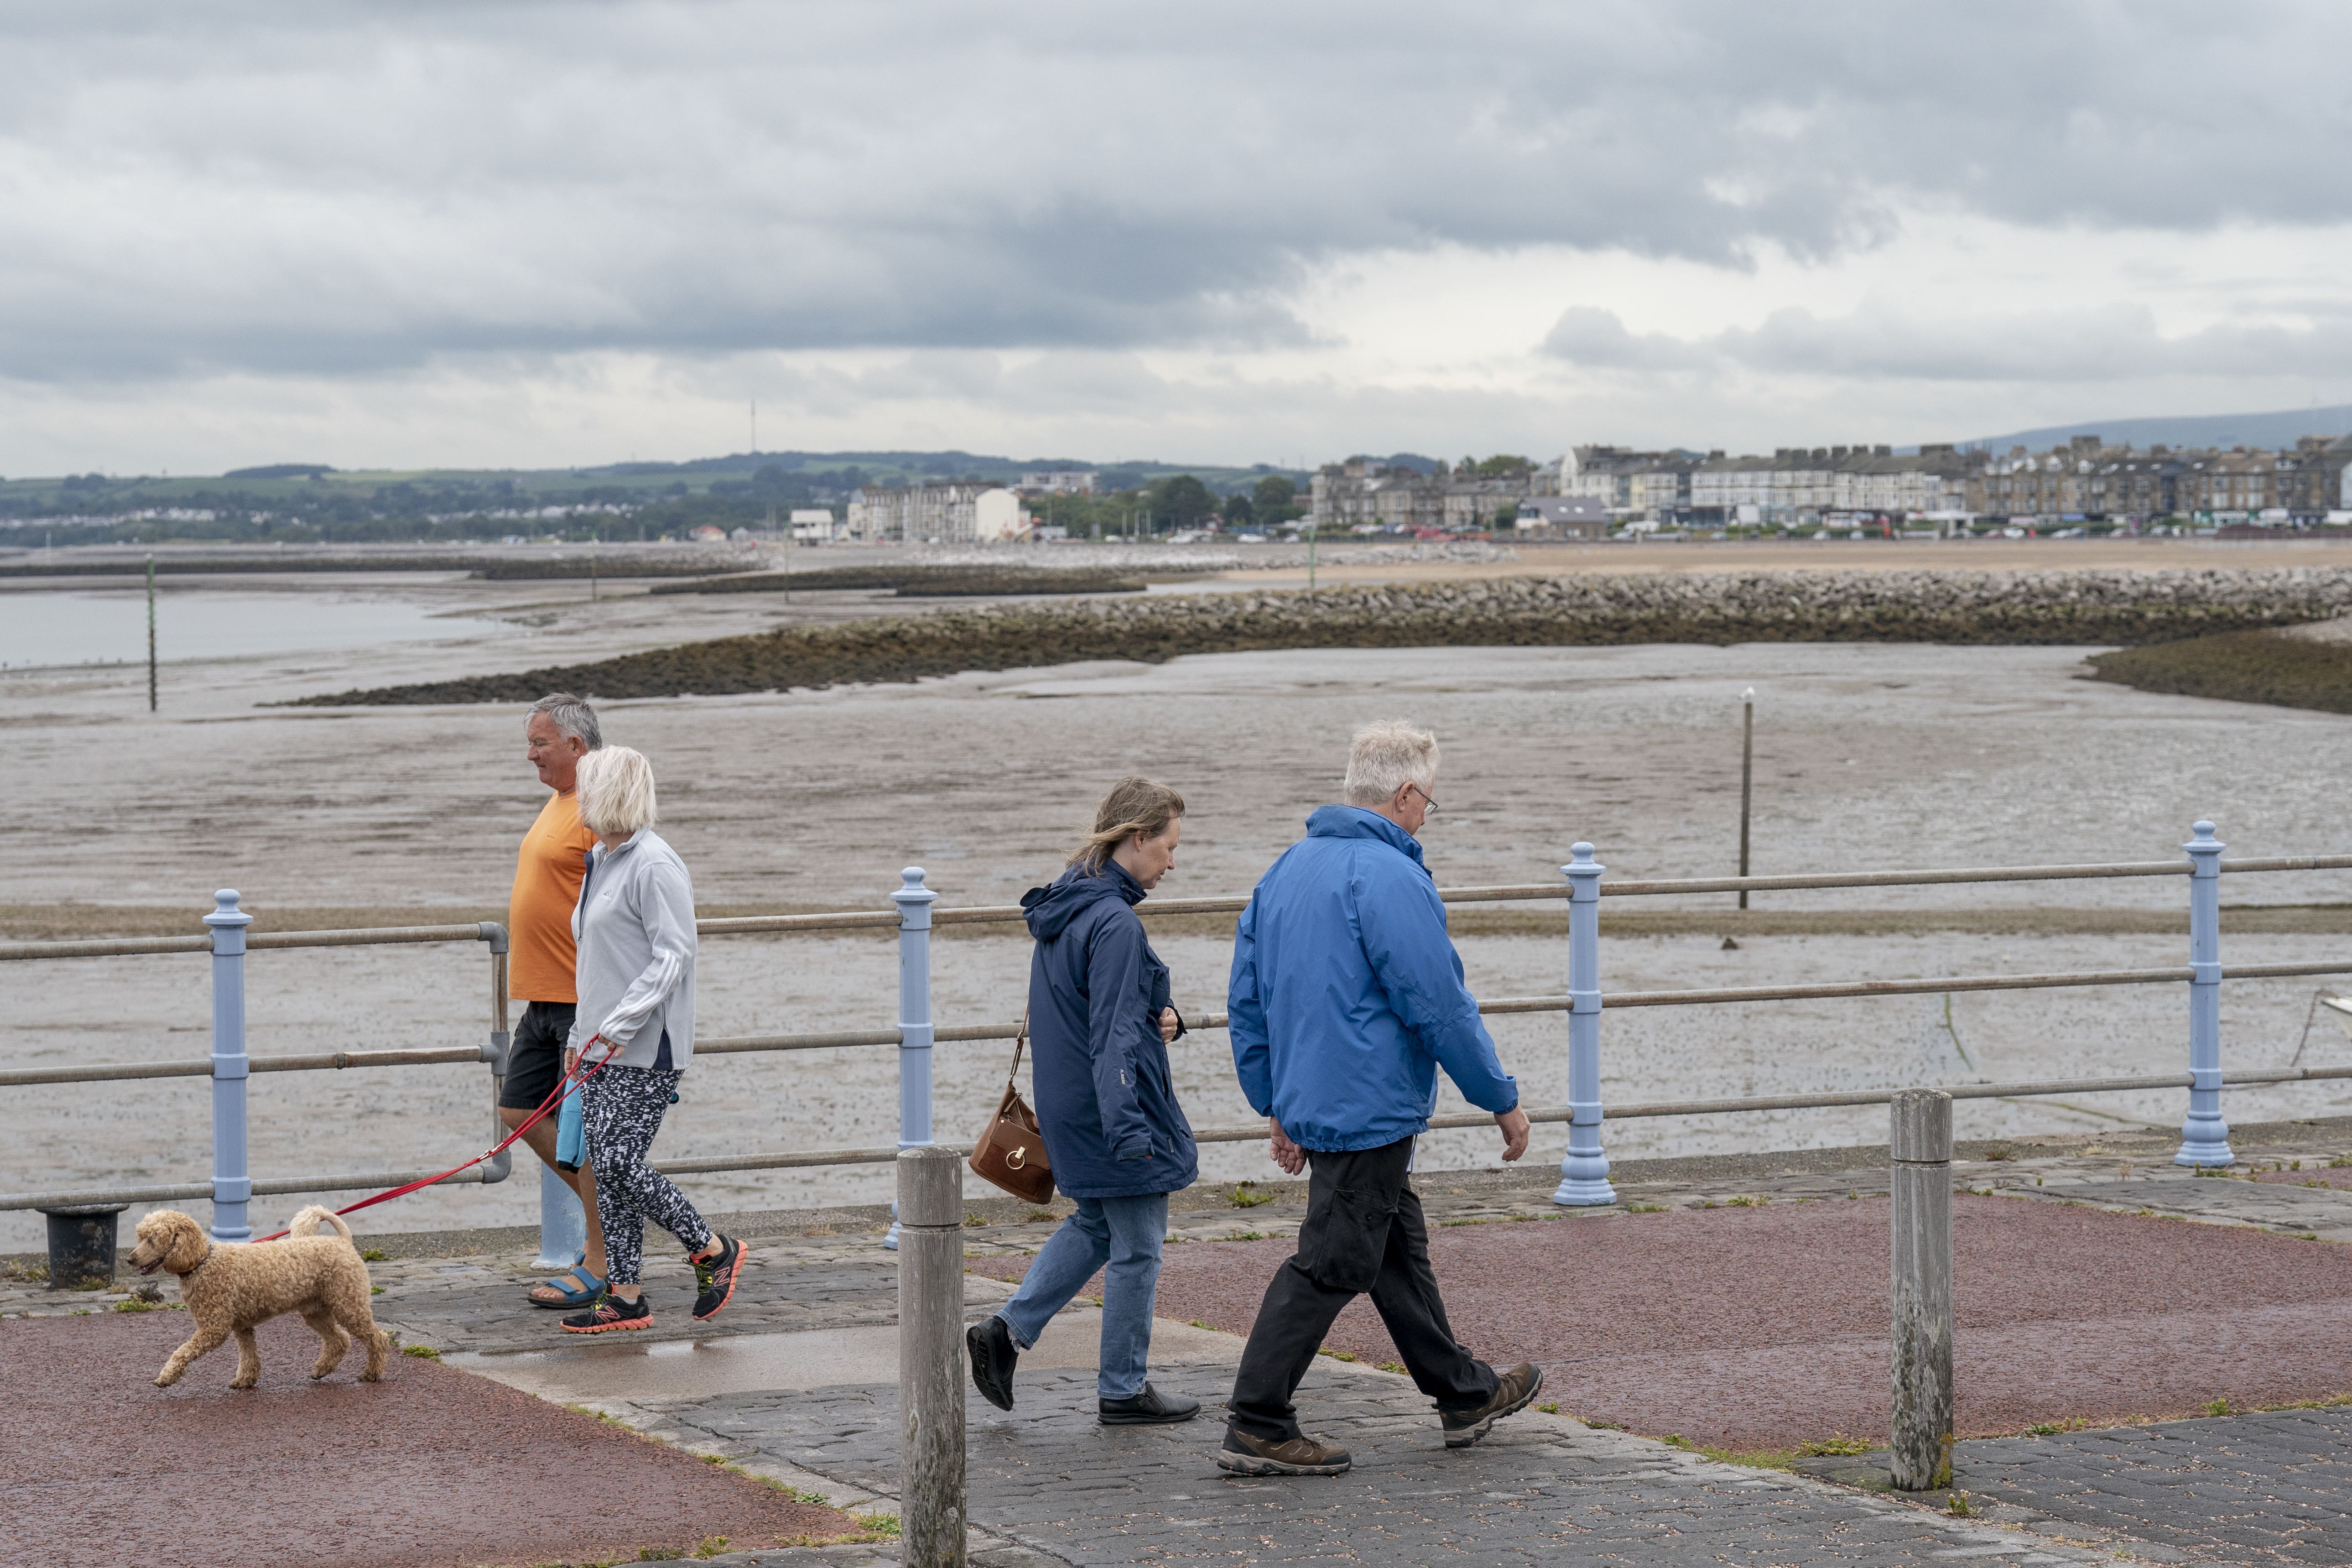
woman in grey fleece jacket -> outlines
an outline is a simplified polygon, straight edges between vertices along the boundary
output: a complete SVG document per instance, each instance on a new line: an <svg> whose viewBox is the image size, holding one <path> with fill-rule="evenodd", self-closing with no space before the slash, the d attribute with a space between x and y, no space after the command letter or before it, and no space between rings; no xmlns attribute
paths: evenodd
<svg viewBox="0 0 2352 1568"><path fill-rule="evenodd" d="M708 1319L731 1300L745 1251L740 1241L717 1236L676 1186L649 1165L647 1153L692 1053L696 928L690 879L677 854L652 830L657 807L652 770L641 752L609 745L580 759L577 786L583 823L598 837L573 916L578 1005L567 1053L567 1069L584 1058L594 1072L582 1089L583 1120L611 1266L605 1292L585 1311L562 1320L567 1332L595 1333L650 1326L653 1314L641 1295L641 1217L664 1226L687 1247L699 1288L692 1316Z"/></svg>

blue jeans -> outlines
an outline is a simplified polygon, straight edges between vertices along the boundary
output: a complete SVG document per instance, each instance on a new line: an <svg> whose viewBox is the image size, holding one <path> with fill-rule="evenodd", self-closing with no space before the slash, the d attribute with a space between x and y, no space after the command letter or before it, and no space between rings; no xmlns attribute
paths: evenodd
<svg viewBox="0 0 2352 1568"><path fill-rule="evenodd" d="M1167 1223L1168 1195L1076 1198L1076 1209L1041 1249L1015 1295L995 1314L1005 1321L1016 1345L1024 1351L1034 1346L1048 1322L1099 1269L1107 1266L1097 1386L1098 1397L1119 1400L1140 1394L1145 1385L1156 1287Z"/></svg>

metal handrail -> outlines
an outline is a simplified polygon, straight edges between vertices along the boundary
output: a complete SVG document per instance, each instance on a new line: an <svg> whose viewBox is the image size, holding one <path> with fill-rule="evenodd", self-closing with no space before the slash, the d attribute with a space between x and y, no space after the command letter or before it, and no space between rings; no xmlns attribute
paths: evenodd
<svg viewBox="0 0 2352 1568"><path fill-rule="evenodd" d="M1600 886L1602 898L2130 878L2190 875L2189 867L2175 862L2126 863L1823 873L1772 877L1622 880ZM481 925L451 925L257 933L246 938L250 949L369 945L483 940ZM902 919L895 910L710 918L696 921L698 934L710 936L851 930L896 930ZM0 961L209 952L208 935L0 943ZM1567 900L1565 885L1548 882L1440 889L1439 897L1446 903ZM2352 855L2252 858L2220 863L2224 873L2310 871L2352 868ZM1237 912L1247 907L1248 895L1148 900L1137 910L1147 918ZM933 925L1008 923L1025 918L1019 905L932 909Z"/></svg>
<svg viewBox="0 0 2352 1568"><path fill-rule="evenodd" d="M1612 1120L1846 1107L1888 1103L1899 1090L1885 1089L1801 1095L1611 1106L1607 1113ZM661 1162L664 1173L677 1176L776 1169L888 1163L901 1152L894 1144L866 1148L790 1151ZM2194 1075L2185 1073L2138 1077L1938 1086L1954 1099L2011 1099L2099 1092L2117 1092L2195 1087ZM31 1194L0 1194L0 1210L71 1204L145 1201L209 1195L209 1183L183 1186ZM2224 1076L2225 1087L2352 1079L2352 1066L2237 1071ZM408 1178L387 1176L296 1179L254 1184L256 1194L330 1191L393 1184ZM1194 1130L1196 1143L1250 1142L1268 1136L1264 1122ZM1429 1131L1493 1127L1492 1115L1472 1111L1429 1118ZM1572 1120L1570 1107L1548 1107L1528 1111L1530 1122L1560 1124ZM970 1152L963 1145L941 1144L961 1155Z"/></svg>
<svg viewBox="0 0 2352 1568"><path fill-rule="evenodd" d="M2191 966L2164 968L1835 983L1804 986L1719 988L1602 994L1602 1009L2086 986L2185 983L2196 977ZM483 1058L476 1047L251 1057L248 1069L255 1073L477 1062ZM695 1055L714 1055L904 1045L901 1029L882 1029L712 1037L696 1041ZM213 1071L209 1058L175 1061L0 1070L0 1087L205 1076ZM2258 979L2352 973L2352 960L2338 962L2228 966L2224 978ZM1564 994L1486 999L1477 1005L1482 1016L1570 1011L1572 999ZM1019 1034L1017 1023L937 1026L930 1037L940 1043L1010 1040ZM1228 1027L1229 1014L1205 1013L1186 1020L1188 1032Z"/></svg>
<svg viewBox="0 0 2352 1568"><path fill-rule="evenodd" d="M1609 1118L1647 1118L1888 1103L1898 1090L1889 1089L1821 1094L1642 1104L1609 1108ZM2139 1077L1942 1086L1954 1099L2028 1098L2064 1094L2186 1088L2194 1085L2193 1075L2186 1073ZM688 1174L820 1165L888 1163L899 1152L893 1147L793 1152L663 1163L664 1173ZM2238 1086L2310 1080L2352 1079L2352 1065L2305 1068L2262 1069L2225 1075L2224 1085ZM1268 1136L1263 1122L1193 1131L1198 1143L1246 1142ZM1493 1115L1473 1112L1429 1118L1430 1131L1494 1126ZM1571 1121L1570 1107L1550 1107L1528 1110L1530 1122L1559 1123ZM948 1144L964 1154L970 1150Z"/></svg>
<svg viewBox="0 0 2352 1568"><path fill-rule="evenodd" d="M249 950L403 944L457 942L489 942L501 952L507 936L499 922L483 921L436 926L366 928L247 933L244 942ZM0 961L8 961L213 952L213 937L207 935L0 943Z"/></svg>
<svg viewBox="0 0 2352 1568"><path fill-rule="evenodd" d="M1748 891L1772 891L2048 880L2097 879L2191 875L2191 868L2177 861L1908 870L1886 872L1837 872L1771 877L1627 880L1601 884L1601 896L1658 896ZM718 919L697 922L701 934L845 929L889 929L898 925L897 914L877 911ZM1439 889L1439 899L1447 903L1523 901L1569 899L1565 884L1548 882ZM1248 895L1151 900L1135 907L1146 918L1238 912L1248 906ZM2221 862L2223 872L2307 871L2352 868L2352 855L2253 858ZM1023 920L1026 911L1016 905L932 909L930 919L935 925L1010 922Z"/></svg>
<svg viewBox="0 0 2352 1568"><path fill-rule="evenodd" d="M0 1211L124 1203L164 1202L212 1198L215 1184L205 1182L125 1188L0 1194ZM370 1190L400 1186L435 1175L433 1171L369 1173L252 1180L249 1189L254 1196ZM505 1180L504 1155L499 1167L478 1166L443 1178L456 1184L489 1184Z"/></svg>
<svg viewBox="0 0 2352 1568"><path fill-rule="evenodd" d="M1572 1106L1533 1110L1533 1120L1572 1123L1558 1203L1610 1202L1599 1142L1598 1013L1613 1008L2185 982L2193 987L2189 1074L2035 1084L1958 1086L1948 1091L1960 1100L2187 1087L2192 1101L2181 1159L2217 1164L2229 1157L2218 1109L2221 1086L2352 1077L2352 1068L2221 1074L2212 993L2226 973L2218 959L2219 873L2352 869L2352 855L2247 858L2225 863L2210 822L2198 822L2187 866L2169 861L1604 882L1589 844L1578 844L1559 882L1437 889L1445 903L1560 900L1570 908L1570 994L1494 999L1478 1005L1481 1014L1568 1012ZM1603 994L1597 972L1596 898L2079 879L2190 875L2191 965L2015 975L1948 976L1790 985ZM257 1184L245 1179L243 1085L247 1073L485 1062L502 1072L508 1046L505 930L495 922L251 933L234 890L222 890L206 935L0 943L0 961L207 952L213 956L216 1016L242 1020L243 954L251 950L483 941L491 952L491 1035L482 1047L249 1057L236 1026L206 1060L0 1069L0 1086L207 1076L215 1081L215 1181L109 1192L0 1194L0 1208L212 1197L215 1237L241 1237L250 1195L395 1185L416 1177L396 1173L285 1178ZM936 925L1018 922L1025 913L1015 905L938 909L919 868L908 868L889 910L719 918L697 921L701 934L894 930L900 942L899 1028L707 1038L698 1047L713 1054L871 1046L901 1047L901 1142L929 1139L929 1048L934 1043L1008 1039L1018 1031L1013 1023L936 1026L929 999L929 933ZM1622 1105L1616 1119L1886 1103L1895 1090ZM677 1174L883 1162L896 1156L896 1145L881 1149L794 1151L675 1162ZM1157 900L1137 911L1148 917L1238 913L1249 905L1246 895ZM2225 972L2240 979L2352 973L2351 963L2242 965ZM1202 1142L1242 1142L1265 1135L1258 1125L1201 1131ZM1436 1118L1432 1129L1481 1126L1486 1117ZM503 1161L459 1178L492 1182L507 1175ZM1225 1015L1203 1014L1191 1021L1198 1030L1225 1026Z"/></svg>

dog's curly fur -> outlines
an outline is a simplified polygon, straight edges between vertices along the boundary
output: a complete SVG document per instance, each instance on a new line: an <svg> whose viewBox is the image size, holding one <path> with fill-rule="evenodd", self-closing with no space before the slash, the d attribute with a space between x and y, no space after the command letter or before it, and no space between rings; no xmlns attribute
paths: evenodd
<svg viewBox="0 0 2352 1568"><path fill-rule="evenodd" d="M214 1245L194 1218L180 1211L154 1210L140 1220L130 1261L146 1275L162 1268L177 1276L195 1331L172 1353L154 1381L159 1387L177 1383L192 1362L235 1336L240 1360L231 1388L253 1389L261 1371L253 1328L278 1314L299 1312L322 1342L311 1378L324 1378L337 1367L355 1335L367 1346L367 1363L361 1382L381 1381L388 1363L390 1342L372 1319L370 1277L341 1217L313 1205L297 1213L284 1239L256 1245ZM332 1228L330 1235L315 1234L321 1222Z"/></svg>

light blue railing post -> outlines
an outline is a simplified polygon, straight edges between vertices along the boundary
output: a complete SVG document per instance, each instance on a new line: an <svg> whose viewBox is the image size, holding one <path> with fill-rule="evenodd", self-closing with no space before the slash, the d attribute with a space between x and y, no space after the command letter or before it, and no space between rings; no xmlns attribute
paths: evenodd
<svg viewBox="0 0 2352 1568"><path fill-rule="evenodd" d="M235 889L215 892L216 910L203 918L212 932L213 1039L211 1055L214 1117L213 1205L212 1237L224 1242L248 1241L252 1236L247 1211L251 1194L247 1145L247 1087L250 1062L247 1047L245 987L246 930L253 918L238 910L240 894Z"/></svg>
<svg viewBox="0 0 2352 1568"><path fill-rule="evenodd" d="M1562 1179L1553 1195L1555 1204L1571 1206L1601 1205L1616 1202L1601 1139L1602 1114L1600 1083L1601 994L1598 919L1600 885L1605 868L1595 861L1591 844L1580 842L1571 846L1572 863L1561 868L1570 889L1569 1039L1569 1097L1571 1117L1568 1151L1561 1163Z"/></svg>
<svg viewBox="0 0 2352 1568"><path fill-rule="evenodd" d="M899 1149L903 1150L932 1144L932 1051L934 1034L930 991L931 906L938 895L924 885L925 871L918 866L902 869L902 887L890 895L900 915L898 960L899 1002ZM883 1245L896 1251L900 1232L893 1202L894 1221Z"/></svg>
<svg viewBox="0 0 2352 1568"><path fill-rule="evenodd" d="M2192 840L2182 846L2191 859L2190 908L2189 1067L2192 1082L2182 1144L2173 1163L2186 1166L2228 1166L2234 1160L2221 1108L2221 1050L2220 1023L2220 993L2222 972L2220 957L2220 859L2225 846L2215 838L2212 821L2194 823Z"/></svg>

